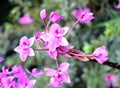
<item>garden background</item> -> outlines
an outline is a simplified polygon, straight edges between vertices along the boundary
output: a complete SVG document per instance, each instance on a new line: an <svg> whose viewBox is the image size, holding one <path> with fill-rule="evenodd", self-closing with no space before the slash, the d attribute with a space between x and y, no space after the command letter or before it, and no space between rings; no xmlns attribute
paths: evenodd
<svg viewBox="0 0 120 88"><path fill-rule="evenodd" d="M24 68L32 69L32 68L36 67L40 70L45 68L46 67L54 67L55 63L53 60L49 59L48 55L46 53L42 52L36 52L36 56L32 57L29 57L26 62L22 62L19 58L19 55L15 52L13 50L18 44L21 37L24 35L31 37L38 31L45 31L44 26L40 17L39 14L42 9L46 8L49 14L52 11L56 10L63 16L64 20L59 23L63 26L72 26L76 20L72 15L72 11L79 6L85 8L87 7L91 9L91 10L94 14L95 19L90 22L92 23L88 24L78 24L74 30L71 34L68 40L70 44L75 46L76 49L79 49L87 53L91 53L98 47L104 45L106 45L107 49L109 53L109 59L110 61L120 63L120 9L116 9L115 6L118 2L118 0L2 0L0 4L0 56L4 58L5 58L4 62L0 64L0 69L3 65L7 65L10 64L11 66L22 64ZM66 59L61 57L61 61L66 61L70 63L71 65L69 70L69 74L72 81L72 83L64 85L64 88L105 88L106 86L104 79L105 74L108 73L112 73L116 75L117 77L117 81L120 87L120 74L118 69L114 69L110 67L98 64L98 63L87 62L83 62L75 60L71 58ZM21 25L19 21L17 20L24 15L24 13L29 13L30 17L34 18L34 22L30 24L25 25ZM35 86L35 88L42 88L49 83L49 77L43 76L41 77L37 77L37 82Z"/></svg>

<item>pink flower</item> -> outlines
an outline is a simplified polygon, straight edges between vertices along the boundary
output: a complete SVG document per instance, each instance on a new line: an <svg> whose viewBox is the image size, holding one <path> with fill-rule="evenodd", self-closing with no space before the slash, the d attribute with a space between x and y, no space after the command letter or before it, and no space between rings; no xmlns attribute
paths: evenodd
<svg viewBox="0 0 120 88"><path fill-rule="evenodd" d="M120 9L120 0L119 1L117 5L115 5L116 10L117 9Z"/></svg>
<svg viewBox="0 0 120 88"><path fill-rule="evenodd" d="M20 40L19 46L18 46L13 50L19 53L20 57L20 58L23 62L27 60L25 59L29 56L34 56L35 55L33 49L30 47L32 46L34 42L34 38L30 38L29 40L26 36L23 36Z"/></svg>
<svg viewBox="0 0 120 88"><path fill-rule="evenodd" d="M71 81L68 74L68 71L67 71L70 65L69 63L65 62L63 64L62 62L57 70L55 70L50 68L46 68L45 71L46 75L51 77L50 82L47 87L51 86L56 88L57 87L61 87L63 82L67 83L71 83Z"/></svg>
<svg viewBox="0 0 120 88"><path fill-rule="evenodd" d="M1 88L12 88L12 82L14 78L13 76L8 76L10 77L5 77L1 79L2 85L3 87Z"/></svg>
<svg viewBox="0 0 120 88"><path fill-rule="evenodd" d="M41 20L45 20L47 17L47 13L46 9L44 9L40 11L40 17L43 19Z"/></svg>
<svg viewBox="0 0 120 88"><path fill-rule="evenodd" d="M43 75L43 71L37 71L37 69L36 68L32 69L32 71L31 73L28 69L27 72L35 77Z"/></svg>
<svg viewBox="0 0 120 88"><path fill-rule="evenodd" d="M14 77L18 78L18 81L19 83L24 85L27 84L27 83L29 80L26 74L21 65L19 66L15 65L12 69L12 71L14 75Z"/></svg>
<svg viewBox="0 0 120 88"><path fill-rule="evenodd" d="M57 13L59 12L54 11L52 12L51 13L49 18L50 20L51 21L53 22L56 23L62 20L64 18L62 16Z"/></svg>
<svg viewBox="0 0 120 88"><path fill-rule="evenodd" d="M20 66L14 65L16 66L12 67L11 71L9 71L10 66L7 67L7 69L4 65L2 68L2 72L0 72L0 88L34 88L34 86L36 82L36 80L32 80L28 79L27 75L26 74L21 65Z"/></svg>
<svg viewBox="0 0 120 88"><path fill-rule="evenodd" d="M34 22L34 19L32 18L30 18L29 14L26 13L23 15L24 16L19 18L19 22L23 25L30 24Z"/></svg>
<svg viewBox="0 0 120 88"><path fill-rule="evenodd" d="M83 8L85 9L79 8L74 10L73 10L72 14L74 18L79 19L80 23L84 23L89 24L92 19L94 19L93 13L89 11L91 10L88 8Z"/></svg>
<svg viewBox="0 0 120 88"><path fill-rule="evenodd" d="M55 23L51 25L50 28L50 33L51 33L56 37L60 37L64 36L67 32L69 28L67 27L65 27L61 28L60 25L59 25L56 23Z"/></svg>
<svg viewBox="0 0 120 88"><path fill-rule="evenodd" d="M56 58L58 54L57 50L56 49L60 46L68 46L69 45L68 41L64 38L64 36L67 32L68 31L68 27L65 27L61 28L58 24L54 23L50 26L50 28L49 33L46 33L41 36L41 38L45 43L46 49L48 49L48 54L49 54L51 58Z"/></svg>
<svg viewBox="0 0 120 88"><path fill-rule="evenodd" d="M35 35L34 38L36 43L40 43L41 41L40 37L45 33L43 32L38 31Z"/></svg>
<svg viewBox="0 0 120 88"><path fill-rule="evenodd" d="M4 58L0 57L0 62L3 62L4 60Z"/></svg>
<svg viewBox="0 0 120 88"><path fill-rule="evenodd" d="M98 63L102 64L106 61L108 60L108 53L106 49L106 46L100 46L102 47L98 47L93 53L93 57L96 58L94 59L98 61Z"/></svg>
<svg viewBox="0 0 120 88"><path fill-rule="evenodd" d="M118 84L117 79L115 74L111 73L107 73L106 75L105 73L104 79L106 83L107 87L108 88L118 88Z"/></svg>

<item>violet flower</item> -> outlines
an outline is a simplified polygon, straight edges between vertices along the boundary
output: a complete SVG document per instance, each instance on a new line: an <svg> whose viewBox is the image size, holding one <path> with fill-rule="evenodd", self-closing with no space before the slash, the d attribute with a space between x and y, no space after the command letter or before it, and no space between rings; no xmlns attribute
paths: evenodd
<svg viewBox="0 0 120 88"><path fill-rule="evenodd" d="M60 15L59 15L57 11L53 11L53 13L52 11L49 18L50 20L51 21L53 22L56 23L62 20L64 18Z"/></svg>
<svg viewBox="0 0 120 88"><path fill-rule="evenodd" d="M19 53L20 57L20 58L23 62L27 60L25 59L29 56L34 56L35 55L33 49L30 47L33 45L34 41L34 37L29 39L25 36L23 36L20 40L19 46L18 46L13 50Z"/></svg>
<svg viewBox="0 0 120 88"><path fill-rule="evenodd" d="M30 14L25 13L22 18L21 16L19 19L20 24L24 25L33 23L34 21L35 20L28 15Z"/></svg>
<svg viewBox="0 0 120 88"><path fill-rule="evenodd" d="M34 37L36 43L40 43L41 42L41 38L40 37L44 34L46 33L42 32L38 31L38 33L37 31Z"/></svg>
<svg viewBox="0 0 120 88"><path fill-rule="evenodd" d="M74 18L79 19L80 24L81 23L84 23L89 24L92 19L94 19L93 13L91 12L89 8L85 8L83 9L79 7L79 8L73 10L72 14Z"/></svg>
<svg viewBox="0 0 120 88"><path fill-rule="evenodd" d="M2 72L0 72L0 88L34 88L34 86L36 82L36 80L33 80L32 78L32 80L28 78L26 74L21 65L19 66L15 65L14 68L13 66L11 71L9 71L9 67L10 68L8 65L7 69L4 65L2 68Z"/></svg>
<svg viewBox="0 0 120 88"><path fill-rule="evenodd" d="M107 73L107 75L106 73L104 78L107 88L119 88L118 85L117 79L115 74L111 73Z"/></svg>
<svg viewBox="0 0 120 88"><path fill-rule="evenodd" d="M106 49L106 46L103 46L99 47L96 49L95 50L92 55L93 55L93 56L98 63L102 64L106 61L108 60L108 53Z"/></svg>
<svg viewBox="0 0 120 88"><path fill-rule="evenodd" d="M64 81L66 83L71 83L71 81L68 74L68 71L67 71L70 65L70 64L66 62L62 62L64 63L61 63L58 69L56 70L50 68L46 68L45 71L46 75L51 77L50 82L47 86L46 88L48 88L50 86L55 87L53 88L61 87Z"/></svg>
<svg viewBox="0 0 120 88"><path fill-rule="evenodd" d="M61 28L57 23L53 23L50 27L49 33L46 33L41 36L41 38L45 43L46 49L48 49L48 53L50 57L55 59L57 57L58 53L57 48L60 46L68 46L69 44L65 37L64 36L67 32L68 31L68 27L65 27Z"/></svg>

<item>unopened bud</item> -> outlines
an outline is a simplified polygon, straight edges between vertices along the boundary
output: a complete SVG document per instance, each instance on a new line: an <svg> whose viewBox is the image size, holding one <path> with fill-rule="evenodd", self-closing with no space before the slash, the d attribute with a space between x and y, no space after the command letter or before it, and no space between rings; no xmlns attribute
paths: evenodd
<svg viewBox="0 0 120 88"><path fill-rule="evenodd" d="M46 9L44 9L40 11L40 16L44 21L47 17L47 13Z"/></svg>

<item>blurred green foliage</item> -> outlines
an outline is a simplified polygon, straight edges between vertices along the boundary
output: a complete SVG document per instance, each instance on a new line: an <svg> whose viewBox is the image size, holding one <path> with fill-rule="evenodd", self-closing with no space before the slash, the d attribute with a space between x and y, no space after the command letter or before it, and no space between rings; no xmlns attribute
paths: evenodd
<svg viewBox="0 0 120 88"><path fill-rule="evenodd" d="M49 14L52 10L57 10L64 18L65 19L59 23L63 26L72 26L76 20L73 18L71 14L73 9L79 6L85 7L89 7L94 14L95 18L89 25L83 24L79 24L74 30L71 34L70 38L69 39L70 44L75 46L78 49L82 50L87 53L91 53L95 50L94 49L102 45L106 45L109 53L109 60L111 61L120 63L120 32L120 10L115 9L114 7L117 3L119 1L111 0L60 0L9 0L4 4L9 4L11 8L12 9L8 9L9 13L6 13L5 17L2 16L0 22L2 22L0 25L0 56L4 57L5 59L4 63L1 64L4 65L11 64L9 65L21 64L26 68L32 69L32 68L36 67L39 69L43 69L46 67L51 67L55 68L54 60L51 60L46 53L42 52L36 52L36 56L28 58L26 62L21 62L18 55L13 50L18 44L21 36L25 35L29 37L32 37L35 33L37 31L43 31L45 30L40 17L39 16L39 12L44 8L46 8ZM87 62L83 62L77 61L71 58L68 59L61 57L60 62L66 61L70 63L71 65L69 71L72 82L71 84L66 84L65 83L64 88L105 88L104 75L107 73L114 73L116 74L118 79L118 83L120 83L120 75L118 70L111 68L107 66L103 66L95 63ZM31 24L27 25L21 25L18 21L18 19L25 13L29 13L31 17L35 19L35 22ZM35 78L38 80L36 85L35 88L44 88L45 85L49 83L49 77L44 76L44 77ZM3 8L8 8L7 5L5 5L0 7ZM4 10L2 14L5 14Z"/></svg>

